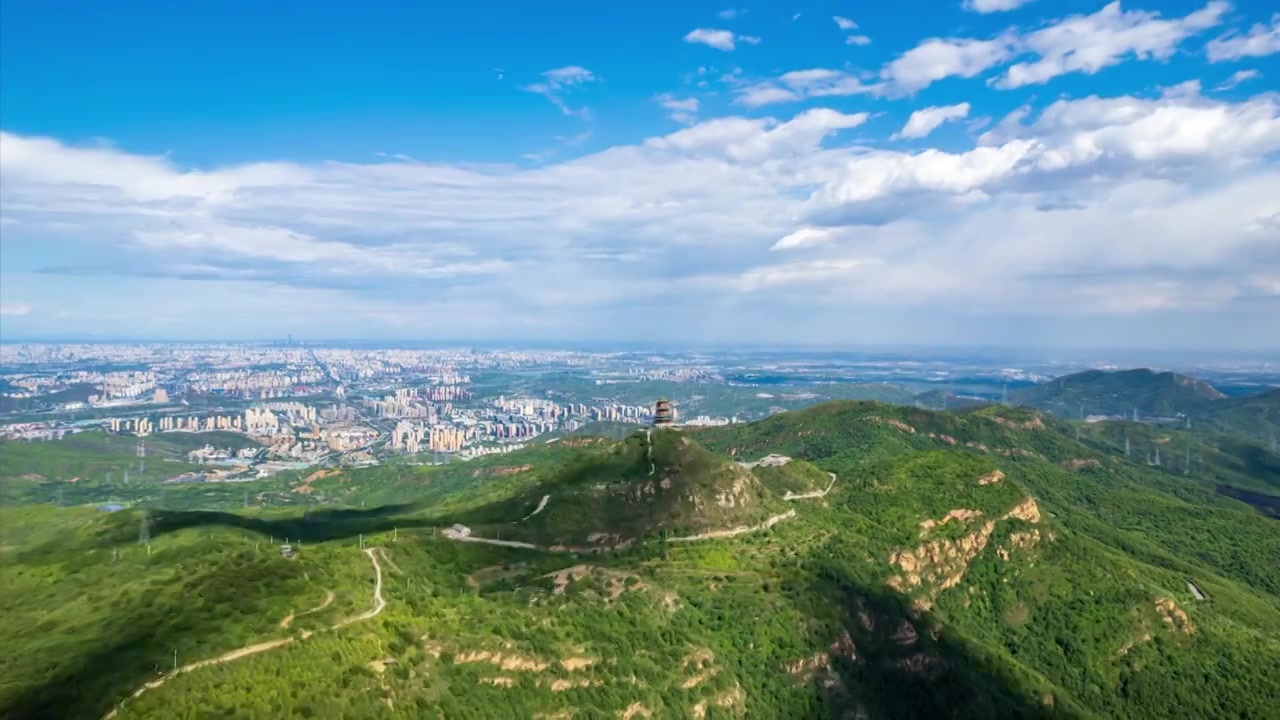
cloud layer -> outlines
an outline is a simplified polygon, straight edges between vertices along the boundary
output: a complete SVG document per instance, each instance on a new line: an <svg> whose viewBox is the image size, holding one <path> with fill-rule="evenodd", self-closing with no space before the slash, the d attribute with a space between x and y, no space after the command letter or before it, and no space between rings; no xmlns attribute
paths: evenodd
<svg viewBox="0 0 1280 720"><path fill-rule="evenodd" d="M318 335L544 338L665 336L755 342L897 338L910 325L916 341L991 328L1121 328L1125 337L1171 332L1161 318L1177 317L1202 346L1218 336L1262 343L1253 335L1228 332L1280 311L1280 101L1246 60L1274 54L1280 16L1230 29L1231 6L1212 0L1168 16L1113 4L1034 27L912 41L873 67L773 67L761 77L730 63L689 72L678 90L635 95L663 130L569 159L525 164L431 163L393 154L361 161L253 162L200 167L113 146L8 132L0 134L1 311L6 331L106 327L173 336L287 328ZM1161 62L1191 51L1211 63L1212 77L1175 77L1128 93L1116 91L1082 97L1058 92L1057 77L1099 74L1123 62ZM522 90L544 97L568 119L543 106L543 115L568 126L557 147L583 149L584 96L606 86L587 66L567 65L541 72ZM683 35L690 56L719 58L759 39L712 27ZM854 57L890 43L854 49L856 21L820 17L828 42ZM1019 0L969 0L964 7L983 14L1017 9ZM1004 100L998 117L986 119L979 91ZM741 20L745 10L728 9L722 20Z"/></svg>

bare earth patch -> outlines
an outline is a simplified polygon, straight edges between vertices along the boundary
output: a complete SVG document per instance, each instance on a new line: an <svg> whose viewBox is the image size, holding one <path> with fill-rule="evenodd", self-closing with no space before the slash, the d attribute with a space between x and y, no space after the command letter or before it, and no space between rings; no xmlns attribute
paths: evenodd
<svg viewBox="0 0 1280 720"><path fill-rule="evenodd" d="M906 591L925 586L929 587L928 596L915 599L915 607L928 610L934 597L940 592L956 585L962 580L972 560L977 557L988 544L999 520L1015 518L1034 523L1040 522L1040 511L1034 499L1028 498L995 520L989 520L973 531L958 539L941 539L922 543L913 550L899 550L891 554L888 560L891 565L898 565L902 574L891 577L887 583L897 591ZM1037 532L1035 540L1040 539Z"/></svg>
<svg viewBox="0 0 1280 720"><path fill-rule="evenodd" d="M547 662L535 657L522 655L512 652L477 650L465 652L455 655L453 659L454 664L481 663L488 663L507 671L543 671L551 665Z"/></svg>
<svg viewBox="0 0 1280 720"><path fill-rule="evenodd" d="M887 424L905 433L915 434L916 430L914 427L896 419L886 419L876 415L870 415L865 418L866 421L879 424Z"/></svg>
<svg viewBox="0 0 1280 720"><path fill-rule="evenodd" d="M1165 597L1160 597L1155 600L1156 608L1164 623L1174 630L1187 634L1196 633L1196 628L1187 615L1173 600Z"/></svg>
<svg viewBox="0 0 1280 720"><path fill-rule="evenodd" d="M569 584L585 579L594 575L604 580L608 586L607 602L614 600L629 590L633 591L643 589L645 585L638 576L625 572L602 567L584 564L562 569L542 576L553 580L554 594L563 594ZM633 577L636 581L629 585L627 581Z"/></svg>
<svg viewBox="0 0 1280 720"><path fill-rule="evenodd" d="M571 656L561 660L560 663L565 669L571 672L592 666L597 662L596 658L576 656Z"/></svg>
<svg viewBox="0 0 1280 720"><path fill-rule="evenodd" d="M639 702L635 702L619 714L620 720L630 720L635 717L640 716L647 718L652 717L652 713Z"/></svg>
<svg viewBox="0 0 1280 720"><path fill-rule="evenodd" d="M1021 423L1000 417L994 417L993 420L997 423L1015 429L1022 429L1026 430L1043 429L1044 425L1040 416L1038 414L1030 420Z"/></svg>
<svg viewBox="0 0 1280 720"><path fill-rule="evenodd" d="M960 508L949 511L947 515L938 520L926 519L920 523L922 537L934 528L946 525L949 521L954 520L964 523L972 519L982 516L983 513L979 510L975 510Z"/></svg>
<svg viewBox="0 0 1280 720"><path fill-rule="evenodd" d="M531 465L526 464L518 466L502 466L490 468L481 468L473 471L472 476L475 477L487 476L494 477L503 477L512 475L532 469Z"/></svg>
<svg viewBox="0 0 1280 720"><path fill-rule="evenodd" d="M998 469L988 474L984 475L978 479L978 484L981 486L997 483L1004 479L1005 477L1004 473Z"/></svg>
<svg viewBox="0 0 1280 720"><path fill-rule="evenodd" d="M328 470L322 469L314 472L306 477L301 484L296 487L291 489L292 493L308 494L313 491L312 483L317 480L323 479L330 476L338 474L340 471L336 469Z"/></svg>

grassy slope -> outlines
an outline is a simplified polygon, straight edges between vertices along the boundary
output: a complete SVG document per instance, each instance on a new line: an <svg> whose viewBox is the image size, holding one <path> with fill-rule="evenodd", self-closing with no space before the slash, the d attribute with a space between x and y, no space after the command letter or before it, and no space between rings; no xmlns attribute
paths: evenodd
<svg viewBox="0 0 1280 720"><path fill-rule="evenodd" d="M157 553L144 563L136 543L136 519L69 509L22 509L24 536L5 536L4 608L32 614L13 628L37 624L39 608L66 605L57 626L0 641L6 668L20 656L34 668L6 684L0 708L60 707L68 717L104 710L180 645L184 659L282 635L275 623L290 608L311 606L324 587L336 589L350 611L367 601L371 570L352 545L356 533L387 549L387 611L377 619L269 653L182 676L131 703L121 717L180 717L228 711L242 717L509 717L574 710L581 716L611 716L638 702L658 717L690 716L701 701L710 717L843 717L862 710L870 717L1264 717L1279 683L1267 670L1280 660L1280 648L1266 630L1280 625L1280 595L1272 560L1280 554L1278 526L1187 478L1118 461L1104 447L1079 443L1025 411L991 407L955 416L868 403L835 403L742 426L690 433L699 443L748 461L774 451L806 460L754 473L771 495L839 472L831 495L792 504L799 516L764 533L700 544L643 543L623 554L582 558L451 543L433 536L430 527L470 513L523 511L546 490L647 480L635 445L555 444L447 468L374 468L313 482L350 506L363 497L417 502L344 511L168 512L154 516ZM929 581L901 596L885 583L900 572L889 557L935 539L960 541L1031 496L1039 503L1041 522L1000 519L954 588ZM663 468L679 467L697 487L725 463L663 432L655 452ZM105 650L127 657L77 699L56 695ZM307 544L301 561L290 563L253 545L286 534ZM982 511L982 519L946 524L921 538L920 522L958 508ZM612 505L564 504L563 522L589 524ZM464 660L475 651L515 653L537 670ZM1166 624L1154 603L1167 597L1186 613L1195 633ZM586 562L599 566L557 591L550 572ZM127 551L131 574L113 573L102 558L114 541ZM832 656L811 671L787 672L817 652ZM1197 604L1185 587L1192 578L1212 599ZM558 662L573 656L596 660L573 671ZM1013 539L1034 529L1041 540L1022 548ZM986 486L975 482L997 468L1006 477ZM177 577L190 577L188 588L166 591ZM39 586L42 604L19 599ZM684 663L703 648L715 658ZM554 683L599 683L553 690ZM1072 471L1070 460L1095 460Z"/></svg>

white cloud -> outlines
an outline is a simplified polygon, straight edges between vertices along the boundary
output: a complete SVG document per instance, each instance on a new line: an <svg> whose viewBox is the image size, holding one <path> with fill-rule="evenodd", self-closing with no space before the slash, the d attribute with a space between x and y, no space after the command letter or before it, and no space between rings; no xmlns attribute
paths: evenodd
<svg viewBox="0 0 1280 720"><path fill-rule="evenodd" d="M1009 89L1046 82L1061 75L1077 72L1091 74L1129 58L1162 60L1170 57L1184 40L1220 23L1230 6L1225 0L1211 0L1202 8L1180 18L1162 20L1158 13L1138 10L1124 12L1118 0L1089 15L1074 15L1024 35L1012 28L991 39L959 38L928 38L883 67L880 76L890 84L885 90L891 94L911 94L939 80L950 77L971 78L1028 54L1036 55L1037 59L1012 65L992 83L996 88Z"/></svg>
<svg viewBox="0 0 1280 720"><path fill-rule="evenodd" d="M858 46L864 46L871 43L871 38L865 35L852 35L846 38L846 44Z"/></svg>
<svg viewBox="0 0 1280 720"><path fill-rule="evenodd" d="M720 29L698 28L691 31L684 36L684 41L689 43L702 44L724 51L731 51L735 49L735 37L731 31Z"/></svg>
<svg viewBox="0 0 1280 720"><path fill-rule="evenodd" d="M924 88L936 81L953 76L971 78L991 68L1002 64L1013 58L1018 53L1019 41L1015 33L1007 33L991 40L952 38L948 39L936 38L927 39L886 65L880 75L892 84L896 92L911 93Z"/></svg>
<svg viewBox="0 0 1280 720"><path fill-rule="evenodd" d="M1223 91L1231 89L1243 82L1260 77L1262 73L1254 68L1247 70L1241 70L1234 73L1225 81L1214 89L1219 91Z"/></svg>
<svg viewBox="0 0 1280 720"><path fill-rule="evenodd" d="M726 20L731 20L735 18L740 14L744 14L748 11L745 9L740 9L733 8L719 11L716 16Z"/></svg>
<svg viewBox="0 0 1280 720"><path fill-rule="evenodd" d="M0 315L7 316L23 316L27 315L31 312L32 308L29 304L0 303Z"/></svg>
<svg viewBox="0 0 1280 720"><path fill-rule="evenodd" d="M913 112L901 130L894 135L894 139L903 138L922 138L927 136L935 129L947 121L966 118L970 110L970 104L966 102L948 106L937 106L926 108Z"/></svg>
<svg viewBox="0 0 1280 720"><path fill-rule="evenodd" d="M280 327L290 315L325 318L333 334L386 326L388 333L453 331L524 337L594 334L624 325L633 333L660 332L674 322L698 336L848 340L862 336L859 317L886 317L885 338L936 338L899 320L961 312L984 317L944 329L960 337L992 326L992 317L1110 315L1197 307L1207 313L1194 337L1236 338L1247 314L1276 308L1280 241L1279 98L1268 93L1239 103L1204 98L1188 86L1158 98L1090 97L1011 114L969 147L896 153L843 142L838 132L866 124L869 116L818 108L787 118L719 117L658 137L536 167L438 164L392 157L374 162L271 163L195 169L105 146L73 147L52 139L6 134L0 137L0 199L5 209L4 252L42 253L50 268L2 279L5 296L41 310L25 318L6 315L6 325L55 328L52 309L74 301L81 322L160 332L212 317L210 328ZM801 72L774 86L805 95L836 90L850 76L822 69ZM684 301L655 315L646 300L656 282ZM1148 319L1114 332L1128 340ZM668 98L691 111L690 98Z"/></svg>
<svg viewBox="0 0 1280 720"><path fill-rule="evenodd" d="M833 16L833 20L841 30L854 30L859 27L857 23L850 19L839 16Z"/></svg>
<svg viewBox="0 0 1280 720"><path fill-rule="evenodd" d="M752 45L758 45L761 41L761 37L753 36L740 35L737 37L737 41Z"/></svg>
<svg viewBox="0 0 1280 720"><path fill-rule="evenodd" d="M1245 57L1260 57L1280 52L1280 13L1273 15L1269 26L1259 23L1253 25L1247 34L1243 35L1233 32L1211 41L1205 46L1210 62L1217 62Z"/></svg>
<svg viewBox="0 0 1280 720"><path fill-rule="evenodd" d="M867 84L852 74L841 70L816 68L788 72L771 81L745 85L737 89L734 103L753 108L780 102L791 102L806 98L868 94L878 94L882 86L878 84Z"/></svg>
<svg viewBox="0 0 1280 720"><path fill-rule="evenodd" d="M694 123L700 106L700 101L694 97L678 99L669 94L663 94L656 98L661 107L669 111L668 118L677 122L688 125Z"/></svg>
<svg viewBox="0 0 1280 720"><path fill-rule="evenodd" d="M780 123L773 119L721 118L707 121L696 126L659 138L653 138L645 142L645 147L661 150L674 150L693 157L707 157L747 164L799 156L811 151L826 137L837 131L862 125L869 117L868 113L845 114L825 108L816 108L802 112L787 122Z"/></svg>
<svg viewBox="0 0 1280 720"><path fill-rule="evenodd" d="M570 108L563 98L564 95L576 88L598 80L592 72L579 66L567 66L542 72L544 81L524 87L525 91L543 95L566 115L589 119L590 114L587 108Z"/></svg>
<svg viewBox="0 0 1280 720"><path fill-rule="evenodd" d="M803 227L779 239L770 249L774 251L817 246L830 242L833 236L831 231L823 228L809 227Z"/></svg>
<svg viewBox="0 0 1280 720"><path fill-rule="evenodd" d="M1123 11L1119 0L1108 4L1092 15L1076 15L1025 36L1021 41L1025 48L1039 56L1039 60L1012 65L994 84L1006 89L1044 83L1057 76L1075 72L1093 74L1130 56L1140 59L1167 59L1183 40L1220 23L1230 6L1225 0L1211 0L1203 8L1178 19L1160 19L1158 13L1138 10Z"/></svg>
<svg viewBox="0 0 1280 720"><path fill-rule="evenodd" d="M1016 9L1031 2L1031 0L964 0L963 7L967 10L983 14L1008 11Z"/></svg>
<svg viewBox="0 0 1280 720"><path fill-rule="evenodd" d="M1236 105L1213 102L1203 98L1178 95L1155 100L1091 98L1053 103L1030 125L1010 121L983 135L978 148L958 153L929 150L914 154L873 151L851 158L808 201L808 216L837 222L899 214L905 209L896 204L903 196L931 196L965 204L985 200L998 193L1050 187L1084 171L1129 175L1151 169L1158 177L1179 168L1216 166L1226 172L1280 149L1280 109L1275 98L1261 97Z"/></svg>

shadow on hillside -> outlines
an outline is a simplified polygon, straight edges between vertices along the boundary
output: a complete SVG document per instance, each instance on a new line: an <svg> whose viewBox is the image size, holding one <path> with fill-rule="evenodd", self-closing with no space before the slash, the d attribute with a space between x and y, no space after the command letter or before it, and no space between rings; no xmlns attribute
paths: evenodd
<svg viewBox="0 0 1280 720"><path fill-rule="evenodd" d="M1088 715L1037 684L1033 677L1020 675L952 634L927 612L914 612L901 595L854 580L833 562L819 561L812 581L819 596L829 599L842 613L846 634L814 641L828 647L832 660L830 675L813 677L819 694L817 717L938 718L1026 718L1030 719L1075 718Z"/></svg>
<svg viewBox="0 0 1280 720"><path fill-rule="evenodd" d="M100 718L144 683L158 678L162 672L172 669L174 647L208 646L217 647L224 643L224 629L208 618L187 616L177 606L140 597L127 604L114 606L92 631L102 642L93 651L76 654L89 644L68 638L68 650L39 682L0 698L0 717L9 720L44 720L52 718ZM252 597L252 589L269 578L247 577L237 568L217 568L201 574L189 575L183 584L187 592L230 597ZM234 618L238 612L233 599L227 604L226 618ZM195 659L183 656L181 663Z"/></svg>
<svg viewBox="0 0 1280 720"><path fill-rule="evenodd" d="M189 528L214 527L231 527L243 529L267 537L313 542L353 538L361 534L371 534L390 531L394 528L415 528L439 524L440 520L406 516L426 506L418 502L382 506L366 510L337 509L306 512L299 516L280 518L261 518L220 511L155 510L150 513L150 533L152 538Z"/></svg>

